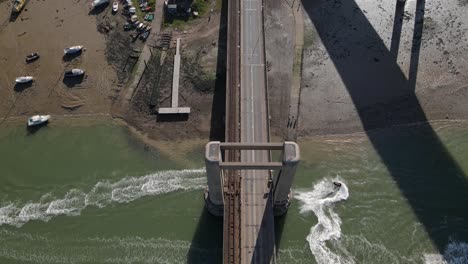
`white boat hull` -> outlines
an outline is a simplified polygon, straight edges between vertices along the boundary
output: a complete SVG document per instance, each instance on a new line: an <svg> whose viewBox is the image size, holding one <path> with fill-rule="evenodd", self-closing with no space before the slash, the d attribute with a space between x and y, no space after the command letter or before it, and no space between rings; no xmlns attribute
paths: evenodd
<svg viewBox="0 0 468 264"><path fill-rule="evenodd" d="M40 125L45 123L49 121L51 116L49 115L37 115L29 118L27 123L29 127Z"/></svg>
<svg viewBox="0 0 468 264"><path fill-rule="evenodd" d="M65 73L65 77L71 77L80 76L84 74L85 72L84 70L80 69L73 69L69 71L66 71Z"/></svg>
<svg viewBox="0 0 468 264"><path fill-rule="evenodd" d="M31 82L33 79L33 77L31 76L24 76L16 78L15 82L19 84L24 83Z"/></svg>
<svg viewBox="0 0 468 264"><path fill-rule="evenodd" d="M74 46L72 47L71 47L64 49L64 54L68 55L70 54L74 54L82 51L83 46Z"/></svg>
<svg viewBox="0 0 468 264"><path fill-rule="evenodd" d="M96 0L92 3L92 7L97 7L102 5L110 3L109 2L109 0Z"/></svg>

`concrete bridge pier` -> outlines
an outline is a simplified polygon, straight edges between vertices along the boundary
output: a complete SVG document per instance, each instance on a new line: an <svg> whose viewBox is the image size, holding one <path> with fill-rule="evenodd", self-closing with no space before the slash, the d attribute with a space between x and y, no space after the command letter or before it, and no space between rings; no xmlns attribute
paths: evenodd
<svg viewBox="0 0 468 264"><path fill-rule="evenodd" d="M217 141L207 143L205 151L205 162L208 181L208 186L205 195L205 203L208 210L214 215L219 216L223 216L224 210L224 192L225 188L223 178L223 170L250 170L277 171L268 185L273 195L273 207L274 215L279 216L286 213L291 203L292 195L291 189L297 166L300 160L299 147L295 142L273 143L221 143ZM256 150L281 151L281 162L229 162L223 161L222 150Z"/></svg>
<svg viewBox="0 0 468 264"><path fill-rule="evenodd" d="M291 189L295 174L296 170L298 164L300 159L299 146L294 142L284 142L284 146L282 158L282 168L275 175L273 179L274 189L273 188L274 199L273 210L275 216L279 216L286 213L291 203L292 195L292 189Z"/></svg>
<svg viewBox="0 0 468 264"><path fill-rule="evenodd" d="M206 170L208 181L208 185L204 195L205 203L206 207L210 213L216 216L223 216L224 209L223 194L223 172L220 168L220 162L222 161L221 150L219 141L215 141L207 143L205 151L205 162Z"/></svg>

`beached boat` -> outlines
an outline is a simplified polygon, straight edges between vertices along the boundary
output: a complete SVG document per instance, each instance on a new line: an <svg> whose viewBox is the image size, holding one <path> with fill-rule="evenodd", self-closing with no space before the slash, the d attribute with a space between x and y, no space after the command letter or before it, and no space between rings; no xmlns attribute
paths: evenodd
<svg viewBox="0 0 468 264"><path fill-rule="evenodd" d="M36 115L28 118L27 124L29 127L39 125L45 123L49 121L51 116L49 115Z"/></svg>
<svg viewBox="0 0 468 264"><path fill-rule="evenodd" d="M23 8L26 2L26 0L15 0L13 3L12 9L12 13L19 13Z"/></svg>
<svg viewBox="0 0 468 264"><path fill-rule="evenodd" d="M93 8L98 7L102 5L110 3L109 2L109 0L94 0L92 4L92 6Z"/></svg>
<svg viewBox="0 0 468 264"><path fill-rule="evenodd" d="M22 76L17 78L16 79L16 83L20 84L25 83L31 82L33 79L33 77L31 76Z"/></svg>
<svg viewBox="0 0 468 264"><path fill-rule="evenodd" d="M82 51L83 47L84 46L71 46L73 47L65 48L64 50L64 54L69 55L78 53Z"/></svg>
<svg viewBox="0 0 468 264"><path fill-rule="evenodd" d="M112 9L113 12L117 12L119 7L119 5L117 1L116 0L113 4Z"/></svg>
<svg viewBox="0 0 468 264"><path fill-rule="evenodd" d="M27 55L25 60L27 61L25 62L29 62L27 63L34 61L40 57L39 53L35 52Z"/></svg>
<svg viewBox="0 0 468 264"><path fill-rule="evenodd" d="M80 76L84 74L85 72L84 70L80 69L73 69L71 70L65 71L65 77L71 77Z"/></svg>

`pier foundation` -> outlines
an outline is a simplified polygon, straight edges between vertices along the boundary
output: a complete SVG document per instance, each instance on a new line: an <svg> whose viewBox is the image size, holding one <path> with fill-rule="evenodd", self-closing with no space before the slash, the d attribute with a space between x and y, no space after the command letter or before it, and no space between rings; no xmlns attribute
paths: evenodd
<svg viewBox="0 0 468 264"><path fill-rule="evenodd" d="M275 216L279 216L286 213L291 203L292 195L292 189L291 189L295 174L297 166L300 160L299 147L295 142L285 142L283 151L282 160L282 166L281 170L276 173L273 180L274 184L274 201L273 208Z"/></svg>
<svg viewBox="0 0 468 264"><path fill-rule="evenodd" d="M207 143L205 151L205 162L208 181L208 186L205 195L205 203L207 208L213 215L222 216L224 208L223 191L224 191L223 170L262 170L270 172L270 179L267 184L270 188L270 193L273 197L273 209L276 216L282 215L286 213L291 203L292 195L291 189L297 166L300 160L299 147L295 142L273 143L221 143L217 141ZM248 150L256 150L281 151L281 162L229 162L223 161L223 151L227 150L235 151Z"/></svg>
<svg viewBox="0 0 468 264"><path fill-rule="evenodd" d="M220 142L218 141L215 141L207 143L205 151L205 162L206 170L208 181L208 185L204 195L205 200L205 204L209 212L214 215L218 216L222 216L224 208L223 197L223 173L220 167L220 163L222 159L221 155Z"/></svg>

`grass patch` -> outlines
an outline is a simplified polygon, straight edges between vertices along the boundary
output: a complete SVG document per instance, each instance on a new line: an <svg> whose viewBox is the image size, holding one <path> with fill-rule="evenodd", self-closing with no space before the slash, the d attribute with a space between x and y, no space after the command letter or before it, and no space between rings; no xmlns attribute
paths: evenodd
<svg viewBox="0 0 468 264"><path fill-rule="evenodd" d="M194 0L193 4L192 5L192 9L193 11L197 11L199 14L199 16L203 16L205 14L209 11L209 4L207 1L203 0Z"/></svg>
<svg viewBox="0 0 468 264"><path fill-rule="evenodd" d="M183 20L179 19L174 19L171 25L178 30L184 30L188 21Z"/></svg>
<svg viewBox="0 0 468 264"><path fill-rule="evenodd" d="M215 5L214 11L217 12L221 12L222 6L222 2L225 0L216 0Z"/></svg>
<svg viewBox="0 0 468 264"><path fill-rule="evenodd" d="M165 20L163 25L165 28L172 27L177 30L185 30L189 26L190 22L198 18L203 17L210 12L210 2L206 0L194 0L191 7L193 13L194 11L198 12L198 16L194 17L191 13L188 17L178 16L173 16L166 13L164 14L168 16ZM217 11L221 9L223 0L216 0L216 4L215 8Z"/></svg>
<svg viewBox="0 0 468 264"><path fill-rule="evenodd" d="M173 18L169 21L165 21L163 25L164 28L172 28L179 31L182 31L186 29L188 25L189 21L193 20L191 19L185 20L182 18Z"/></svg>
<svg viewBox="0 0 468 264"><path fill-rule="evenodd" d="M303 47L305 48L309 48L310 47L315 43L316 39L317 38L312 30L307 28L307 25L304 29L304 43Z"/></svg>

